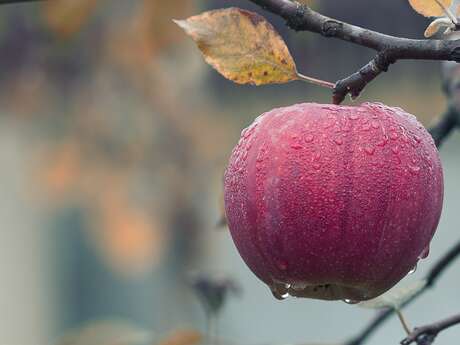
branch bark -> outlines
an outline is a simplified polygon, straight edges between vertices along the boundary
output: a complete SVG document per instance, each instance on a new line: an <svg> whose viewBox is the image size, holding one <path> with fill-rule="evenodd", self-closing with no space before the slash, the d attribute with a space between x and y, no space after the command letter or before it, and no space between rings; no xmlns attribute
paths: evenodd
<svg viewBox="0 0 460 345"><path fill-rule="evenodd" d="M357 72L337 82L334 89L333 102L339 105L349 93L354 99L361 93L365 86L383 72L387 71L390 65L402 59L460 61L460 40L441 40L411 39L387 35L382 33L363 28L324 16L305 5L289 0L249 0L252 2L271 12L284 18L288 26L297 31L308 31L320 34L325 37L331 37L369 48L377 51L377 56Z"/></svg>
<svg viewBox="0 0 460 345"><path fill-rule="evenodd" d="M457 314L443 320L439 321L414 329L405 339L401 341L401 345L409 345L415 342L419 345L431 345L434 341L437 335L444 330L456 325L460 324L460 314Z"/></svg>

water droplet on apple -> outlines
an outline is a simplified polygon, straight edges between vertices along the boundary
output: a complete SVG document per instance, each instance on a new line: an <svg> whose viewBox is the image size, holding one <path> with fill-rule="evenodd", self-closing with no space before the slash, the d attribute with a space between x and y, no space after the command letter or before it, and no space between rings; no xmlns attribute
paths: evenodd
<svg viewBox="0 0 460 345"><path fill-rule="evenodd" d="M358 304L359 302L360 301L349 299L344 299L343 302L346 302L344 303L352 305L354 304Z"/></svg>
<svg viewBox="0 0 460 345"><path fill-rule="evenodd" d="M366 146L364 149L365 152L369 155L373 155L375 152L375 148L371 146Z"/></svg>
<svg viewBox="0 0 460 345"><path fill-rule="evenodd" d="M272 293L275 298L279 300L284 300L289 297L289 293L285 292L286 293L280 293L277 291L272 290Z"/></svg>
<svg viewBox="0 0 460 345"><path fill-rule="evenodd" d="M254 132L258 125L258 123L254 123L254 124L244 129L243 130L241 133L241 137L245 138L243 139L248 139Z"/></svg>
<svg viewBox="0 0 460 345"><path fill-rule="evenodd" d="M338 137L334 139L334 142L338 145L342 145L343 143L343 139Z"/></svg>
<svg viewBox="0 0 460 345"><path fill-rule="evenodd" d="M415 175L419 173L420 171L420 167L416 165L411 165L411 164L407 167L409 167L409 170L411 174Z"/></svg>
<svg viewBox="0 0 460 345"><path fill-rule="evenodd" d="M288 291L290 287L290 284L276 283L272 283L274 284L270 285L270 289L274 297L279 300L283 300L289 297L289 293Z"/></svg>
<svg viewBox="0 0 460 345"><path fill-rule="evenodd" d="M356 120L360 117L356 114L354 113L349 116L351 120Z"/></svg>
<svg viewBox="0 0 460 345"><path fill-rule="evenodd" d="M408 272L408 274L412 274L416 272L417 268L417 262L414 267Z"/></svg>
<svg viewBox="0 0 460 345"><path fill-rule="evenodd" d="M428 245L422 252L419 256L419 259L425 259L427 256L428 258L428 256L430 252L430 248Z"/></svg>
<svg viewBox="0 0 460 345"><path fill-rule="evenodd" d="M282 259L280 259L276 261L276 264L279 269L283 271L287 270L288 267L288 263L284 260Z"/></svg>
<svg viewBox="0 0 460 345"><path fill-rule="evenodd" d="M304 140L305 140L306 143L310 143L313 142L314 138L314 136L310 134L306 135Z"/></svg>
<svg viewBox="0 0 460 345"><path fill-rule="evenodd" d="M384 147L386 144L388 140L388 138L387 137L383 137L377 144L377 146Z"/></svg>
<svg viewBox="0 0 460 345"><path fill-rule="evenodd" d="M403 141L405 143L409 143L409 139L406 134L405 130L403 128L403 132L401 136L401 141Z"/></svg>
<svg viewBox="0 0 460 345"><path fill-rule="evenodd" d="M390 139L394 140L398 139L398 135L399 136L397 132L395 131L391 131L389 135Z"/></svg>

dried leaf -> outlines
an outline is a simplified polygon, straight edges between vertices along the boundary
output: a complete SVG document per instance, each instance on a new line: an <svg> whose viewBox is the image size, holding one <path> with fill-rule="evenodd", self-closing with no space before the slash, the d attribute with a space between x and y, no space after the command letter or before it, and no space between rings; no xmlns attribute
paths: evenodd
<svg viewBox="0 0 460 345"><path fill-rule="evenodd" d="M435 20L436 21L431 22L424 32L424 36L427 38L429 38L435 35L442 27L441 23L440 23Z"/></svg>
<svg viewBox="0 0 460 345"><path fill-rule="evenodd" d="M418 280L409 285L399 288L394 288L380 296L371 300L361 302L356 305L365 308L373 309L390 308L399 309L402 304L403 304L426 286L426 280Z"/></svg>
<svg viewBox="0 0 460 345"><path fill-rule="evenodd" d="M189 18L185 20L175 20L175 23L181 27L196 42L206 61L225 77L239 84L253 84L258 85L274 83L283 83L298 79L296 66L283 40L270 23L258 14L237 8L230 8L206 12Z"/></svg>
<svg viewBox="0 0 460 345"><path fill-rule="evenodd" d="M445 14L443 7L448 8L452 4L452 0L408 0L413 9L422 15L428 17L437 16L441 16Z"/></svg>
<svg viewBox="0 0 460 345"><path fill-rule="evenodd" d="M448 29L453 25L451 21L447 18L444 17L436 19L432 22L431 22L425 31L424 36L428 38L432 37L433 36L437 33L443 28L448 28Z"/></svg>

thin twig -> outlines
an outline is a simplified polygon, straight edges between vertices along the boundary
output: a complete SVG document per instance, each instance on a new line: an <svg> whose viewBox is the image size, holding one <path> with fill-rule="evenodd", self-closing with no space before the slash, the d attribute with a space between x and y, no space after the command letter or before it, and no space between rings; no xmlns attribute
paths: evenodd
<svg viewBox="0 0 460 345"><path fill-rule="evenodd" d="M443 89L448 101L448 108L433 127L430 128L429 131L438 147L440 147L445 140L452 132L455 128L460 126L460 71L459 64L451 63L444 63L442 70L442 81Z"/></svg>
<svg viewBox="0 0 460 345"><path fill-rule="evenodd" d="M444 330L456 325L460 324L460 314L457 314L443 320L439 321L414 329L405 339L401 341L401 345L408 345L414 342L420 345L428 345L432 344L438 334Z"/></svg>
<svg viewBox="0 0 460 345"><path fill-rule="evenodd" d="M390 65L394 63L396 60L389 52L383 51L377 54L372 60L357 72L348 77L337 82L334 89L333 96L333 104L340 104L344 99L348 93L351 95L352 99L357 99L367 84L376 78L380 74L387 71Z"/></svg>
<svg viewBox="0 0 460 345"><path fill-rule="evenodd" d="M335 19L324 16L305 5L289 0L248 0L285 19L288 26L297 31L308 31L321 34L326 37L331 37L339 39L377 51L378 55L359 71L350 76L338 81L335 85L333 99L333 103L341 103L348 93L355 98L361 93L365 86L380 74L386 71L391 64L403 59L460 61L460 40L443 40L411 39L393 36L352 25Z"/></svg>
<svg viewBox="0 0 460 345"><path fill-rule="evenodd" d="M437 123L429 129L429 131L433 138L437 147L439 148L452 131L454 128L458 126L458 122L459 114L453 106L449 106L447 110L441 117Z"/></svg>

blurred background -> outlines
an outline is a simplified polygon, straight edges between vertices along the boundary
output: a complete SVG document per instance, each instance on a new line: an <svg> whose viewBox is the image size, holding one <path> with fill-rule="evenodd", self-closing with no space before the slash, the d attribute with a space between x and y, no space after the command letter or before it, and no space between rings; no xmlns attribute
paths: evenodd
<svg viewBox="0 0 460 345"><path fill-rule="evenodd" d="M0 6L0 242L0 307L4 314L0 326L0 345L89 344L154 344L192 345L209 326L206 315L219 308L223 296L205 297L213 280L223 292L228 287L228 299L211 325L221 344L274 345L317 343L337 343L358 331L374 313L344 303L303 300L275 301L267 287L257 280L240 258L225 227L215 228L222 214L222 175L229 155L242 130L262 111L302 101L330 102L330 91L301 83L264 87L238 86L222 78L204 62L197 48L172 21L213 8L236 6L255 10L267 16L283 35L302 73L332 82L356 71L374 55L370 50L307 33L291 33L279 19L258 10L247 1L219 0L53 0L49 1ZM379 101L406 109L427 126L447 107L441 88L440 64L436 62L399 62L367 88L360 101ZM351 1L321 0L308 2L324 14L386 33L420 39L428 21L414 12L405 0L377 1L357 0ZM445 171L446 195L443 216L429 256L403 284L420 277L459 235L460 165L458 134L453 134L441 151ZM420 325L455 313L460 309L459 264L449 269L436 287L407 309L406 316L412 325ZM397 344L405 334L394 318L371 339L369 344ZM459 326L440 334L437 345L458 343Z"/></svg>

